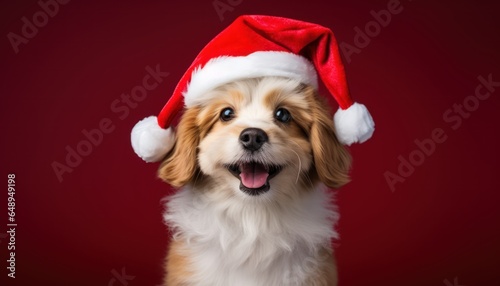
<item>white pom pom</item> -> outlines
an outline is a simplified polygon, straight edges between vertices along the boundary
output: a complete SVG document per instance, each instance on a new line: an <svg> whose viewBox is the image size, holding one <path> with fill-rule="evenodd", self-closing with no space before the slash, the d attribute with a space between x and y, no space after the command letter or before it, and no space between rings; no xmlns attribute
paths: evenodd
<svg viewBox="0 0 500 286"><path fill-rule="evenodd" d="M175 141L175 135L171 127L167 129L163 129L158 125L156 116L150 116L138 122L133 128L131 132L131 141L134 152L146 162L159 162L172 148Z"/></svg>
<svg viewBox="0 0 500 286"><path fill-rule="evenodd" d="M353 143L363 143L371 137L374 131L374 122L369 112L365 106L359 103L355 103L345 110L339 109L334 116L334 121L337 137L342 144L349 145Z"/></svg>

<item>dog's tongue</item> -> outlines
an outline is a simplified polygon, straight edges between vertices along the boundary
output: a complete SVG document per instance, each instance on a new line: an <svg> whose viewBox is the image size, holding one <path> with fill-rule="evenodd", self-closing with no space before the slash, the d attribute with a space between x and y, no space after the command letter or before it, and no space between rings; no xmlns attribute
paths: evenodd
<svg viewBox="0 0 500 286"><path fill-rule="evenodd" d="M268 176L269 176L268 172L263 165L256 163L245 163L240 166L241 171L240 175L241 181L244 186L248 188L259 188L265 185L267 181Z"/></svg>

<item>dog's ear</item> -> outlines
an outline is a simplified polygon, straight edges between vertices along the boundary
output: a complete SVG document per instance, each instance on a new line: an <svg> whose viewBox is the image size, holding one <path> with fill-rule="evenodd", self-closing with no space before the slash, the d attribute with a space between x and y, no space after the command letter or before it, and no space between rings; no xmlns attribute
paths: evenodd
<svg viewBox="0 0 500 286"><path fill-rule="evenodd" d="M171 152L169 153L161 164L158 171L158 176L163 180L175 188L179 188L185 185L192 180L198 170L197 156L198 150L198 146L200 138L199 129L197 125L197 116L199 112L199 108L191 108L186 110L177 127L175 144Z"/></svg>
<svg viewBox="0 0 500 286"><path fill-rule="evenodd" d="M351 157L347 150L338 140L335 134L334 129L333 120L325 106L328 106L328 104L319 100L315 94L312 109L313 120L310 133L310 139L312 148L315 167L316 172L320 180L329 187L337 188L349 182L349 177L348 173L350 169L351 161Z"/></svg>

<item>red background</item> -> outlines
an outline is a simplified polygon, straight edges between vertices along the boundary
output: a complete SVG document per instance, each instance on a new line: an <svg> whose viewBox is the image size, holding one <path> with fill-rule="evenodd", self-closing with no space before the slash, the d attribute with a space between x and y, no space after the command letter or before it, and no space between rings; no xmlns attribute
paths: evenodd
<svg viewBox="0 0 500 286"><path fill-rule="evenodd" d="M262 1L229 1L237 5L220 19L211 1L118 1L114 3L99 1L73 1L60 6L57 14L15 53L7 37L9 31L21 35L22 17L30 19L40 8L36 1L3 4L1 14L1 72L1 174L6 186L8 173L16 173L17 267L15 280L6 278L7 240L0 236L0 280L2 285L153 285L161 283L163 261L167 245L167 232L161 217L163 207L159 200L172 191L155 177L157 164L144 164L132 151L129 138L130 129L140 118L158 113L184 71L205 44L240 14L266 14L297 18L331 27L339 41L354 45L355 27L363 29L373 18L369 11L386 9L388 1ZM500 90L493 92L455 131L442 117L444 112L474 93L480 75L500 81L498 8L492 4L454 1L401 0L403 9L345 65L353 97L369 106L378 128L370 142L350 147L354 160L352 182L338 192L341 239L336 246L341 285L454 285L455 276L459 285L500 285L500 225L498 169L498 116ZM51 166L54 161L64 163L68 145L74 148L85 138L81 131L97 128L102 118L109 118L116 128L59 182ZM416 146L413 140L430 138L434 128L442 128L448 138L403 182L396 183L392 192L384 177L386 171L397 174L400 155L407 159ZM146 66L156 66L170 75L122 120L110 108L112 102L142 83ZM7 194L4 186L0 196L0 235L6 231ZM123 270L134 280L113 283L113 270Z"/></svg>

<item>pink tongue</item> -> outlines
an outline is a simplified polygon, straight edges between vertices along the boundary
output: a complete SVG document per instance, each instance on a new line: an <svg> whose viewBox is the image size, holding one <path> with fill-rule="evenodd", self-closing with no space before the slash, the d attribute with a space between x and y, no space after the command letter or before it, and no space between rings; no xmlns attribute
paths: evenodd
<svg viewBox="0 0 500 286"><path fill-rule="evenodd" d="M240 178L243 185L248 188L259 188L265 185L267 181L268 176L268 172L263 165L259 164L251 163L246 164L242 164L240 168L241 168Z"/></svg>

